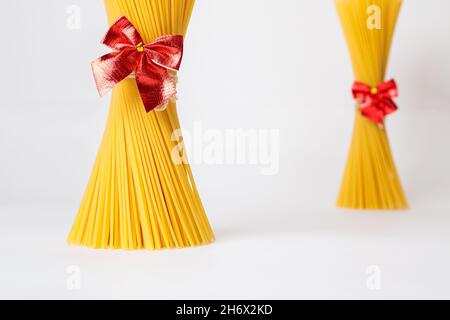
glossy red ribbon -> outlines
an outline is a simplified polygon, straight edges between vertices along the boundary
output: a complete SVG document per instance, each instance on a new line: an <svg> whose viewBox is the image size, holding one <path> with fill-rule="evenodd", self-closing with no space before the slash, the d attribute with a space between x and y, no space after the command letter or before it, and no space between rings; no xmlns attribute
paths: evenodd
<svg viewBox="0 0 450 320"><path fill-rule="evenodd" d="M132 23L126 17L122 17L111 26L102 42L111 48L115 51L103 56L92 63L92 68L98 91L102 95L114 87L123 80L134 73L136 78L138 89L146 110L149 112L157 107L166 103L176 95L176 83L173 77L170 75L169 70L178 71L180 67L183 55L183 36L179 35L166 35L158 38L152 42L144 45L141 37L139 33Z"/></svg>
<svg viewBox="0 0 450 320"><path fill-rule="evenodd" d="M383 124L386 116L393 113L399 109L392 99L398 96L398 89L394 79L381 84L376 87L372 87L366 84L356 81L353 85L352 89L354 98L358 100L361 103L360 108L362 115L366 117L377 124Z"/></svg>

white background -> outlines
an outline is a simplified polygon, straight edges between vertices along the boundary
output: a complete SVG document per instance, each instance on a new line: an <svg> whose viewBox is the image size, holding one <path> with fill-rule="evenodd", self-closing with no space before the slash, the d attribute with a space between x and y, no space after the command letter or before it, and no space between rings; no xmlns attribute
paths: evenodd
<svg viewBox="0 0 450 320"><path fill-rule="evenodd" d="M349 146L353 121L353 103L349 91L353 78L348 54L332 1L279 0L197 0L186 43L186 54L180 74L179 112L184 128L189 129L199 120L205 129L280 129L280 169L278 175L262 176L257 166L195 165L194 171L208 215L216 233L217 243L207 247L161 252L111 252L69 247L65 241L89 177L106 121L109 98L99 98L91 74L89 62L109 50L98 44L107 28L102 1L75 0L15 1L2 2L0 68L0 298L150 298L154 299L193 298L450 298L450 155L448 138L450 134L450 19L450 2L446 0L405 0L394 42L388 77L395 77L401 87L400 112L389 118L389 131L396 160L412 210L400 213L350 212L335 209L334 205ZM81 30L68 30L66 8L73 4L81 7ZM81 289L69 291L67 268L72 265L79 267L81 274ZM381 288L371 291L366 283L370 276L365 272L372 264L381 270Z"/></svg>

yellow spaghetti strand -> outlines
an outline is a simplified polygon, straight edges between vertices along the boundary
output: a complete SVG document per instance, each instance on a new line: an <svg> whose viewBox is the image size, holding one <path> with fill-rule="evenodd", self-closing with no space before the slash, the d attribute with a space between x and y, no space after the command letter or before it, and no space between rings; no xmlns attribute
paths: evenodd
<svg viewBox="0 0 450 320"><path fill-rule="evenodd" d="M113 89L109 115L103 139L92 173L90 180L74 223L68 237L68 243L96 248L121 249L149 249L178 248L208 244L214 241L214 235L206 215L195 184L190 166L186 163L176 164L172 159L172 151L179 146L177 141L172 141L172 133L180 128L175 102L171 102L166 110L161 112L146 112L139 95L136 83L133 79L126 79ZM104 0L109 22L113 23L122 15L126 16L136 27L146 43L164 34L186 34L195 0ZM181 154L186 151L182 147Z"/></svg>
<svg viewBox="0 0 450 320"><path fill-rule="evenodd" d="M390 210L409 208L406 200L392 155L387 133L385 127L380 127L361 115L359 109L356 114L353 136L347 163L342 182L337 202L338 207L354 209ZM355 80L374 86L384 82L392 40L398 16L403 0L335 0L336 6L349 49L354 70ZM378 15L380 26L369 27L368 20L372 13Z"/></svg>

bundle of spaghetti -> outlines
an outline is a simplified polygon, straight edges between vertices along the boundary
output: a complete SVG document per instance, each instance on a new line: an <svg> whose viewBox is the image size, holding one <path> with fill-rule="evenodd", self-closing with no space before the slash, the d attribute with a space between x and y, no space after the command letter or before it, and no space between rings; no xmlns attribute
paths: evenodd
<svg viewBox="0 0 450 320"><path fill-rule="evenodd" d="M337 205L344 208L359 209L389 210L404 209L408 206L394 162L385 126L380 126L363 116L357 107L353 137L348 160L338 198ZM399 12L402 4L402 0L335 0L337 9L346 38L352 61L356 81L362 82L370 86L375 87L384 81L393 36ZM370 13L379 14L379 25L375 28L371 28L368 24Z"/></svg>
<svg viewBox="0 0 450 320"><path fill-rule="evenodd" d="M85 195L68 238L68 243L97 248L122 249L148 249L179 248L207 244L214 241L214 235L207 218L189 164L185 162L174 161L173 154L178 152L181 160L186 157L182 143L172 140L172 133L180 128L175 102L171 101L166 110L147 113L140 97L135 79L127 78L118 84L113 90L109 116L102 142ZM127 17L138 30L146 44L163 35L185 35L195 0L104 0L110 26L121 16Z"/></svg>

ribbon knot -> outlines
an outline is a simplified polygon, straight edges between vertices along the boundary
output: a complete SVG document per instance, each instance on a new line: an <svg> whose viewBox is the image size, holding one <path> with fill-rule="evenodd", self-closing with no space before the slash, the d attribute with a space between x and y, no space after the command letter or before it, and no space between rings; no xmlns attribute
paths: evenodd
<svg viewBox="0 0 450 320"><path fill-rule="evenodd" d="M375 87L370 86L361 82L354 82L352 90L354 99L358 100L360 103L359 109L360 108L362 115L366 117L377 124L383 124L386 116L395 112L399 109L398 108L393 99L398 96L398 89L394 80L390 80Z"/></svg>
<svg viewBox="0 0 450 320"><path fill-rule="evenodd" d="M92 63L92 69L99 94L102 96L120 82L134 73L141 99L147 112L151 111L159 106L164 105L176 96L176 83L169 71L177 72L180 67L183 55L183 35L166 35L158 38L152 42L145 45L139 33L132 23L125 17L121 17L112 25L103 39L102 43L115 50L99 58Z"/></svg>
<svg viewBox="0 0 450 320"><path fill-rule="evenodd" d="M144 51L144 47L142 42L140 43L136 46L137 51L141 53Z"/></svg>

